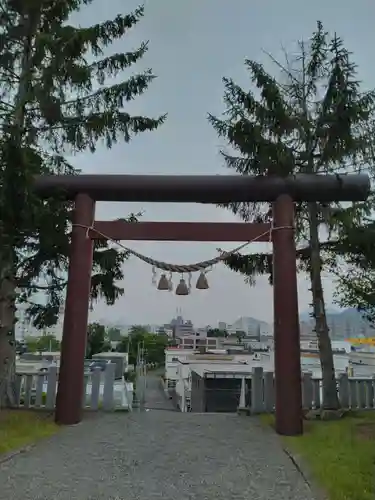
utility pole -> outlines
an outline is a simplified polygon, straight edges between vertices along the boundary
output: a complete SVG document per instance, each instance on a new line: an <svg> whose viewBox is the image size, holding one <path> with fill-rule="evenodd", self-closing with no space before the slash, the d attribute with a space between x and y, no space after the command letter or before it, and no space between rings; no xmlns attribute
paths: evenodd
<svg viewBox="0 0 375 500"><path fill-rule="evenodd" d="M136 376L136 391L139 411L143 411L145 407L146 385L146 365L144 357L145 350L144 347L144 340L138 343L137 350Z"/></svg>

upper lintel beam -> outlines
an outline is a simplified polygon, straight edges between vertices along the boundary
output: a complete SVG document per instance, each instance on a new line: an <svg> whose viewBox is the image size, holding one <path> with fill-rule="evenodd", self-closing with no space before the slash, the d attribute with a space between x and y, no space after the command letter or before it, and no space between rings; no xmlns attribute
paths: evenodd
<svg viewBox="0 0 375 500"><path fill-rule="evenodd" d="M288 194L296 201L317 201L321 202L340 201L359 201L366 200L370 192L370 180L366 174L329 175L298 174L290 177L262 176L215 175L172 176L168 175L113 175L41 176L35 179L35 192L44 198L61 195L63 199L74 199L78 193L86 193L96 201L150 202L203 203L256 202L272 202L282 194Z"/></svg>
<svg viewBox="0 0 375 500"><path fill-rule="evenodd" d="M119 220L114 221L95 221L93 230L89 232L92 239L104 239L105 238L117 241L123 240L154 241L195 241L206 242L210 241L215 242L243 242L255 240L259 242L263 242L270 241L270 235L271 225L266 223L259 223L253 224L249 223L199 222L150 222L144 221L132 223Z"/></svg>

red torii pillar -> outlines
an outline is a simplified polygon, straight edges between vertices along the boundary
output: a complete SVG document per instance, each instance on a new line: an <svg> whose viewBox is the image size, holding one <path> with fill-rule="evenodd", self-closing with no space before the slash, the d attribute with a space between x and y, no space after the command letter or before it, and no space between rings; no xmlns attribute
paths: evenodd
<svg viewBox="0 0 375 500"><path fill-rule="evenodd" d="M82 419L84 393L84 362L86 350L88 317L90 294L93 252L93 241L88 233L87 227L92 227L94 221L95 203L89 195L83 193L76 195L71 238L69 270L65 306L58 387L56 402L55 420L58 424L71 425L79 423Z"/></svg>
<svg viewBox="0 0 375 500"><path fill-rule="evenodd" d="M295 236L294 221L294 203L290 195L281 195L273 204L273 224L276 229L272 232L273 250L273 281L274 315L275 411L275 428L279 434L292 436L302 434L303 430L302 409L301 374L300 333L298 301Z"/></svg>

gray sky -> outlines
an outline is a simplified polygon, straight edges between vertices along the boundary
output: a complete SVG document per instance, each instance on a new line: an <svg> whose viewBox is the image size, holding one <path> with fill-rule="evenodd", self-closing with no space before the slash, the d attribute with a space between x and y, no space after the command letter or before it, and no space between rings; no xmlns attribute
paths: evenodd
<svg viewBox="0 0 375 500"><path fill-rule="evenodd" d="M134 71L150 67L158 77L144 96L136 99L129 108L129 112L155 116L167 112L169 116L165 125L155 132L139 135L130 145L119 144L109 151L102 149L92 155L88 153L75 158L73 163L85 173L130 174L218 174L227 172L219 155L222 144L206 120L207 111L218 115L223 111L222 98L223 93L222 76L229 76L246 87L247 81L243 60L249 58L268 63L263 50L281 57L281 45L293 50L295 41L303 37L307 38L315 28L316 20L322 20L327 30L338 33L354 53L365 86L374 86L375 73L371 51L375 43L373 24L375 16L375 3L371 0L316 0L312 2L264 0L184 0L146 0L146 16L114 50L133 50L141 41L150 40L149 52ZM161 323L171 318L178 307L198 325L213 324L220 320L230 322L241 316L251 316L268 321L272 320L272 291L265 278L259 279L254 289L244 283L243 278L220 265L209 275L210 291L193 291L189 297L178 297L172 293L158 292L151 283L151 268L132 257L125 266L125 296L112 308L99 303L92 318L133 323ZM163 204L103 204L97 207L97 219L113 219L139 209L144 211L144 220L207 221L230 221L235 219L229 212L211 206ZM168 262L188 264L215 257L218 244L194 243L125 242L132 248L154 258ZM105 2L97 0L79 16L79 22L85 24L103 21L123 11L129 12L138 5L137 1L112 0ZM307 279L300 275L299 280L300 311L306 310L310 301ZM327 305L331 306L333 285L327 276L324 281ZM261 244L253 244L251 248L254 252L261 248ZM230 249L237 245L221 244L221 248Z"/></svg>

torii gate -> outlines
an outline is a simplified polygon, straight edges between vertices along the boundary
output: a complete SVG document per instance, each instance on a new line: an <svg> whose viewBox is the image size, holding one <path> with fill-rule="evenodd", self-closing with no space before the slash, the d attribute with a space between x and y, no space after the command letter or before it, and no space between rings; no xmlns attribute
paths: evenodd
<svg viewBox="0 0 375 500"><path fill-rule="evenodd" d="M295 242L294 235L294 202L306 202L359 201L367 199L370 192L370 182L367 175L319 175L300 174L289 177L263 176L224 176L115 175L41 176L35 180L35 193L44 198L58 196L75 202L61 356L55 419L59 424L70 425L79 423L82 418L83 385L93 247L93 239L103 237L98 233L103 233L113 240L214 241L269 241L268 230L272 234L274 271L273 282L274 308L275 383L276 431L283 435L298 435L303 432L302 411L300 346ZM181 202L210 203L214 204L233 202L271 202L273 206L273 224L245 223L142 222L130 223L119 221L94 221L95 201Z"/></svg>

